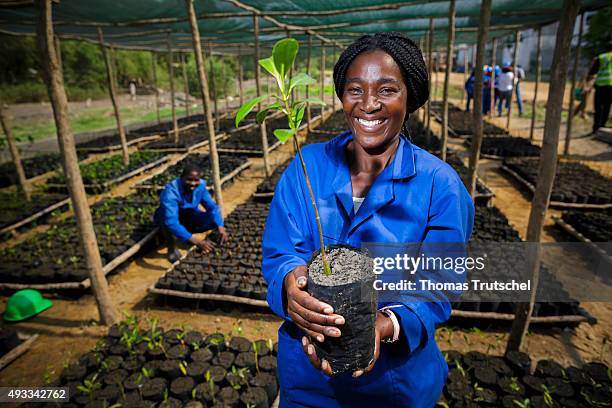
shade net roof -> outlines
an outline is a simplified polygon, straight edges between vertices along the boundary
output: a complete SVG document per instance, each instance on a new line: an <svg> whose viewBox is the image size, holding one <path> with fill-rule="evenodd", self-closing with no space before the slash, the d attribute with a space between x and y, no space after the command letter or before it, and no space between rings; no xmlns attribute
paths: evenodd
<svg viewBox="0 0 612 408"><path fill-rule="evenodd" d="M259 12L260 44L265 47L290 34L304 45L310 33L315 48L323 42L344 46L361 35L385 31L399 31L416 41L423 39L428 31L431 17L434 25L434 45L439 46L447 43L449 1L421 0L404 1L360 0L194 0L201 38L205 46L211 42L215 51L226 54L251 53L255 43L253 14ZM121 48L128 48L167 51L169 43L173 50L193 51L191 33L185 0L61 0L53 4L53 17L56 33L63 39L81 39L98 43L97 27L102 27L105 43ZM493 0L489 38L507 36L519 29L533 28L557 21L562 11L562 0ZM36 10L32 1L20 0L0 0L0 32L21 35L31 35L36 33ZM456 0L456 30L455 43L472 44L476 42L479 23L481 0ZM582 0L581 11L588 11L612 5L611 0Z"/></svg>

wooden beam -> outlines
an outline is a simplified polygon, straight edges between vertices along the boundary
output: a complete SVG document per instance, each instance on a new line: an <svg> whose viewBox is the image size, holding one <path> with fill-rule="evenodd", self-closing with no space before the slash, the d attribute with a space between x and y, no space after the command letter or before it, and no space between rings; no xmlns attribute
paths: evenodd
<svg viewBox="0 0 612 408"><path fill-rule="evenodd" d="M570 93L570 97L566 130L566 135L564 147L564 156L569 156L570 150L571 136L573 124L575 93L577 74L580 57L585 14L583 13L580 19L578 39L575 51L573 67L572 78Z"/></svg>
<svg viewBox="0 0 612 408"><path fill-rule="evenodd" d="M203 56L199 30L194 7L193 0L185 0L187 10L191 27L194 51L200 87L200 93L202 100L209 136L209 150L211 169L215 200L222 214L223 214L224 205L220 178L219 159L216 142L216 137L210 104L210 99L207 79L205 69L205 62Z"/></svg>
<svg viewBox="0 0 612 408"><path fill-rule="evenodd" d="M256 95L258 98L261 94L261 72L259 63L260 55L259 20L259 16L257 13L253 13L253 24L255 32L255 50L253 63L254 63L256 86ZM265 121L259 126L262 146L265 176L268 177L271 175L271 169L269 159L269 152L266 123ZM258 110L262 109L261 104L258 104ZM268 93L270 91L268 85Z"/></svg>
<svg viewBox="0 0 612 408"><path fill-rule="evenodd" d="M156 112L158 124L161 123L160 110L160 104L159 91L157 79L157 72L156 55L154 51L152 51L151 54L152 68L153 78L153 82L155 94L155 100Z"/></svg>
<svg viewBox="0 0 612 408"><path fill-rule="evenodd" d="M336 112L336 101L337 97L334 91L332 89L332 112ZM335 64L336 60L336 46L332 46L332 66ZM334 82L333 79L333 70L332 72L332 80L331 82L333 87Z"/></svg>
<svg viewBox="0 0 612 408"><path fill-rule="evenodd" d="M513 53L513 62L512 62L514 77L515 75L515 81L516 83L517 69L518 57L518 53L520 45L520 31L516 31L515 36L515 45ZM509 98L508 105L507 117L506 130L510 131L511 122L512 104L513 95L515 92L515 88L513 87L512 91Z"/></svg>
<svg viewBox="0 0 612 408"><path fill-rule="evenodd" d="M548 93L543 141L540 155L538 176L530 213L526 241L532 243L533 250L527 260L532 274L531 279L533 289L531 293L530 302L518 303L506 350L519 350L522 344L528 329L538 287L540 267L540 243L542 230L555 178L558 158L558 146L565 86L551 86ZM550 84L566 84L567 72L572 33L580 4L580 0L564 0L563 8L557 32L550 77Z"/></svg>
<svg viewBox="0 0 612 408"><path fill-rule="evenodd" d="M168 72L170 85L170 91L171 107L173 127L174 143L177 144L179 143L179 132L178 121L176 111L176 104L175 102L176 98L175 94L174 73L172 43L172 38L170 34L168 34L167 41L168 68Z"/></svg>
<svg viewBox="0 0 612 408"><path fill-rule="evenodd" d="M482 112L483 98L483 66L491 13L491 4L492 0L482 0L481 7L481 13L479 23L478 41L475 65L474 98L473 120L473 133L471 151L469 160L468 179L468 191L473 199L476 194L476 189L478 165L483 136L483 116Z"/></svg>
<svg viewBox="0 0 612 408"><path fill-rule="evenodd" d="M97 29L99 42L107 73L107 79L109 94L114 111L114 114L122 148L122 152L123 162L126 167L129 163L129 155L127 143L127 140L120 113L120 109L115 87L116 83L116 80L111 59L111 57L107 51L104 42L102 28L98 27Z"/></svg>
<svg viewBox="0 0 612 408"><path fill-rule="evenodd" d="M463 85L464 83L462 95L463 93L463 100L465 101L467 96L467 92L465 88L465 85L467 81L468 75L468 70L469 68L467 55L468 55L467 51L468 47L464 47L463 50Z"/></svg>
<svg viewBox="0 0 612 408"><path fill-rule="evenodd" d="M186 112L186 116L188 117L190 116L189 107L189 85L187 72L186 65L185 61L186 57L184 53L180 53L182 70L184 86L185 99L185 103L184 104Z"/></svg>
<svg viewBox="0 0 612 408"><path fill-rule="evenodd" d="M449 25L447 47L446 62L444 82L443 95L442 131L441 142L441 159L446 162L446 156L448 133L448 103L450 79L450 75L452 67L454 48L454 38L455 14L456 4L455 0L450 0L449 9Z"/></svg>
<svg viewBox="0 0 612 408"><path fill-rule="evenodd" d="M66 182L71 199L77 224L79 240L82 247L84 258L102 324L109 325L113 324L117 318L117 314L112 303L107 282L103 272L102 263L90 210L78 164L78 160L73 133L70 125L67 99L62 74L59 70L57 51L53 44L54 40L54 30L52 20L52 9L50 0L36 0L36 8L38 16L37 35L37 42L43 74L53 111Z"/></svg>
<svg viewBox="0 0 612 408"><path fill-rule="evenodd" d="M13 136L12 129L9 123L9 120L4 110L3 103L0 99L0 124L4 132L18 179L18 188L23 195L26 201L31 201L30 187L29 187L21 159L19 151Z"/></svg>
<svg viewBox="0 0 612 408"><path fill-rule="evenodd" d="M529 137L530 141L534 141L534 134L536 118L537 104L537 100L539 85L541 78L541 65L542 59L541 55L542 45L542 28L538 26L537 33L537 39L536 62L536 66L535 73L536 75L534 89L534 93L532 103L532 115L531 120Z"/></svg>

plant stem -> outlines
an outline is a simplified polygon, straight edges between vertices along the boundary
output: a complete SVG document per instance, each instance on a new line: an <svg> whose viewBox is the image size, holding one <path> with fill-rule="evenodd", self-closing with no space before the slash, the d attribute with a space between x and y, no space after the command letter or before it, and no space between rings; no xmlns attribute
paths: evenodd
<svg viewBox="0 0 612 408"><path fill-rule="evenodd" d="M324 272L327 276L331 275L331 269L326 257L324 242L320 217L318 209L307 171L307 170L301 151L297 137L296 133L294 133L293 138L303 170L305 177L306 182L315 214L319 236L322 260L324 268Z"/></svg>

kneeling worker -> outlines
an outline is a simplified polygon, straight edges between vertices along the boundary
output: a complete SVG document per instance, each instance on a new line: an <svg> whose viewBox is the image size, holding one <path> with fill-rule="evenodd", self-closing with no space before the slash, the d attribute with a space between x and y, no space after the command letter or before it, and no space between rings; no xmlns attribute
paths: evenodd
<svg viewBox="0 0 612 408"><path fill-rule="evenodd" d="M205 181L201 177L201 171L197 166L189 164L183 169L182 175L166 185L160 196L160 205L155 214L155 221L161 228L168 243L168 258L172 263L179 259L180 254L176 248L175 239L195 245L206 254L215 249L215 245L212 241L199 239L192 233L199 233L215 229L218 231L219 243L223 244L228 238L224 225L221 213L218 207L207 190ZM202 211L199 207L201 203L207 211Z"/></svg>

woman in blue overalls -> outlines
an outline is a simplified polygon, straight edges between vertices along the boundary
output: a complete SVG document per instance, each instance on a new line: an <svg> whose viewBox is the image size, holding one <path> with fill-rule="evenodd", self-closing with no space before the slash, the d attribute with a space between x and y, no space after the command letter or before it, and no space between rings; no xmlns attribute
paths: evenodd
<svg viewBox="0 0 612 408"><path fill-rule="evenodd" d="M360 38L343 52L334 68L335 91L342 102L349 129L327 143L304 146L303 154L318 206L326 245L343 243L359 248L362 242L468 242L473 223L473 204L459 177L449 165L411 143L402 130L409 115L425 103L428 97L428 76L421 52L414 42L397 33L383 33ZM306 265L313 252L319 248L315 215L299 160L295 158L283 175L276 188L263 237L263 272L268 284L268 301L274 312L286 320L279 331L278 367L281 391L281 407L391 407L432 407L440 395L448 369L434 339L435 327L449 318L451 308L448 302L413 302L382 304L376 319L376 359L367 369L330 378L330 365L317 357L311 342L341 336L343 317L333 313L331 307L310 296L306 289Z"/></svg>

